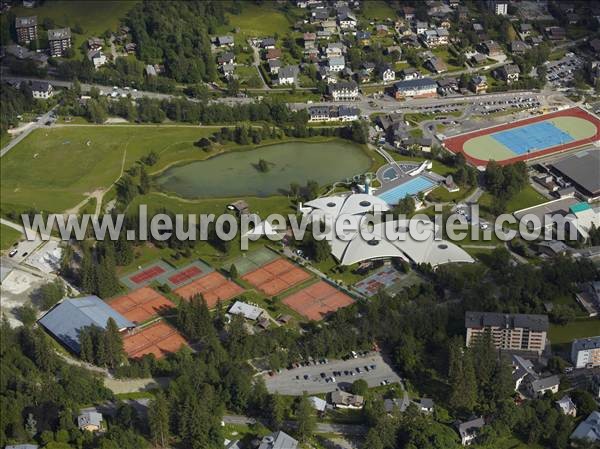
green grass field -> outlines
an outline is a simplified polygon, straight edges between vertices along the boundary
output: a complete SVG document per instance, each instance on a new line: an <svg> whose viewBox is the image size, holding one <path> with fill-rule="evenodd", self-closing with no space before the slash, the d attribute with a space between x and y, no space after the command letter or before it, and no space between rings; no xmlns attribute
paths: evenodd
<svg viewBox="0 0 600 449"><path fill-rule="evenodd" d="M266 2L260 5L250 2L241 2L242 6L242 12L238 15L234 15L228 14L229 24L219 28L219 33L226 33L238 28L239 32L236 36L239 43L250 37L264 37L276 35L283 36L289 33L291 28L291 24L288 18L277 6L276 2Z"/></svg>
<svg viewBox="0 0 600 449"><path fill-rule="evenodd" d="M594 318L580 318L570 322L566 325L562 326L551 324L549 332L549 338L552 344L566 344L572 342L573 339L595 336L600 335L600 319L596 317Z"/></svg>
<svg viewBox="0 0 600 449"><path fill-rule="evenodd" d="M491 134L484 135L472 138L466 141L463 146L464 152L468 155L474 158L485 161L493 160L500 161L520 156L492 137ZM584 119L577 117L556 117L551 119L547 120L563 131L567 132L574 140L580 140L588 138L592 136L596 133L596 128L594 124ZM542 123L542 121L535 123Z"/></svg>
<svg viewBox="0 0 600 449"><path fill-rule="evenodd" d="M389 18L393 19L397 16L395 12L386 2L379 0L370 0L363 3L361 14L365 19L372 20L380 21Z"/></svg>
<svg viewBox="0 0 600 449"><path fill-rule="evenodd" d="M75 205L84 199L86 193L109 187L120 176L122 165L126 169L142 156L154 151L160 155L159 162L152 169L157 170L178 161L207 158L207 154L192 145L201 137L209 135L217 128L204 128L176 126L122 126L83 126L36 130L3 157L0 170L1 178L0 184L3 214L11 208L20 209L31 207L50 211L61 212Z"/></svg>
<svg viewBox="0 0 600 449"><path fill-rule="evenodd" d="M541 204L549 200L536 191L531 185L527 185L518 193L507 202L506 209L507 212L513 212L540 204ZM486 192L480 198L479 203L483 211L489 211L493 201L495 201L494 197Z"/></svg>
<svg viewBox="0 0 600 449"><path fill-rule="evenodd" d="M38 19L38 24L42 24L46 18L52 20L57 28L67 26L73 28L76 24L83 28L83 34L72 33L73 45L77 59L83 54L80 50L80 46L87 41L88 37L95 36L100 37L106 30L116 31L119 25L120 20L124 18L128 11L135 6L138 0L116 1L47 1L33 9L18 7L12 9L16 16L36 15ZM47 41L47 34L45 30L39 30L41 43Z"/></svg>
<svg viewBox="0 0 600 449"><path fill-rule="evenodd" d="M5 225L0 224L0 250L5 250L9 248L22 237L22 234L18 231L12 228Z"/></svg>

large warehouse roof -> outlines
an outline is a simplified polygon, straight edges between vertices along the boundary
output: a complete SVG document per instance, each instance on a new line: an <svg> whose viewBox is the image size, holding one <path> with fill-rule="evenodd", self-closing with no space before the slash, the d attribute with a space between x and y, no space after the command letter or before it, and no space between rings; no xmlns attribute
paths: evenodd
<svg viewBox="0 0 600 449"><path fill-rule="evenodd" d="M66 346L75 352L79 352L80 347L79 336L81 329L90 326L97 326L101 328L105 328L109 318L113 318L119 329L134 327L135 325L113 309L101 299L96 296L88 296L86 297L65 299L50 310L38 321L45 328Z"/></svg>
<svg viewBox="0 0 600 449"><path fill-rule="evenodd" d="M594 196L600 194L600 177L599 173L600 167L600 150L588 149L569 156L557 162L552 164L553 168L558 171L586 191L587 194Z"/></svg>

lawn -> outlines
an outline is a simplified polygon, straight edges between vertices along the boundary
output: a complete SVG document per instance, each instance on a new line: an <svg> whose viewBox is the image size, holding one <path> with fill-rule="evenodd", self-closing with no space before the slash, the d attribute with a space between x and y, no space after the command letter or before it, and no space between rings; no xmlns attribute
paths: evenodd
<svg viewBox="0 0 600 449"><path fill-rule="evenodd" d="M549 200L536 191L529 183L525 188L513 197L507 202L506 209L507 212L513 212L540 204ZM486 192L480 198L479 203L483 211L489 211L492 204L495 199L492 195Z"/></svg>
<svg viewBox="0 0 600 449"><path fill-rule="evenodd" d="M363 3L361 14L363 17L369 20L382 21L388 18L392 19L396 19L396 13L386 2L378 0L370 0Z"/></svg>
<svg viewBox="0 0 600 449"><path fill-rule="evenodd" d="M237 35L242 41L250 37L264 37L278 35L283 36L289 33L291 29L291 24L283 11L279 10L275 2L266 2L260 5L250 2L241 2L242 9L240 15L234 15L228 14L229 24L218 30L223 33L230 32L238 27L239 31Z"/></svg>
<svg viewBox="0 0 600 449"><path fill-rule="evenodd" d="M17 16L25 16L34 15L38 16L38 24L42 24L46 18L53 21L56 28L68 26L72 28L78 24L83 30L83 34L72 33L72 46L75 51L75 58L80 59L82 55L80 47L89 37L94 36L100 37L106 30L116 31L119 25L120 20L124 18L129 10L137 4L136 0L126 1L47 1L33 9L18 7L11 10ZM42 46L47 40L47 32L40 29L39 33Z"/></svg>
<svg viewBox="0 0 600 449"><path fill-rule="evenodd" d="M575 339L600 335L600 319L596 317L597 318L579 318L574 320L563 326L552 324L550 325L549 338L553 345L570 343Z"/></svg>
<svg viewBox="0 0 600 449"><path fill-rule="evenodd" d="M18 231L6 225L0 224L0 250L5 250L9 248L22 237L22 234Z"/></svg>
<svg viewBox="0 0 600 449"><path fill-rule="evenodd" d="M207 158L207 154L194 147L193 143L201 137L209 135L217 128L205 128L170 126L90 126L37 129L3 157L0 169L1 180L2 214L12 209L18 210L32 207L55 212L61 212L79 203L87 192L107 188L120 176L122 165L126 170L142 156L154 151L161 156L155 170L177 161Z"/></svg>

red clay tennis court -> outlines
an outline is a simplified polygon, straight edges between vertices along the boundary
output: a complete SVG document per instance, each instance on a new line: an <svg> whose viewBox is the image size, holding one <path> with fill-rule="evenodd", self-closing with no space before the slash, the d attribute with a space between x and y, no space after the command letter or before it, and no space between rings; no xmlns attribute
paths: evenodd
<svg viewBox="0 0 600 449"><path fill-rule="evenodd" d="M161 266L155 266L138 273L130 278L134 283L139 284L156 277L164 273L165 271Z"/></svg>
<svg viewBox="0 0 600 449"><path fill-rule="evenodd" d="M278 258L255 270L249 272L241 277L246 281L268 296L272 296L280 293L310 278L310 274L296 266L286 259Z"/></svg>
<svg viewBox="0 0 600 449"><path fill-rule="evenodd" d="M157 260L151 264L141 267L132 273L129 273L121 277L119 280L131 290L146 286L155 281L157 281L162 277L170 275L173 270L172 266L161 260Z"/></svg>
<svg viewBox="0 0 600 449"><path fill-rule="evenodd" d="M189 300L196 295L201 294L206 302L209 308L214 308L219 301L226 301L242 293L244 289L235 283L226 279L223 275L215 271L205 276L195 280L188 284L173 291L184 299Z"/></svg>
<svg viewBox="0 0 600 449"><path fill-rule="evenodd" d="M159 321L132 333L124 336L123 341L125 352L129 358L140 358L145 355L152 354L159 359L170 353L178 351L183 345L187 345L185 338L176 330L163 321Z"/></svg>
<svg viewBox="0 0 600 449"><path fill-rule="evenodd" d="M180 284L202 273L202 270L196 266L192 266L168 278L168 280L174 284Z"/></svg>
<svg viewBox="0 0 600 449"><path fill-rule="evenodd" d="M157 315L162 311L173 307L175 305L168 299L149 287L143 287L127 294L116 298L109 302L110 307L120 313L134 323L141 323Z"/></svg>
<svg viewBox="0 0 600 449"><path fill-rule="evenodd" d="M312 320L320 320L330 313L347 306L351 305L353 301L351 297L341 292L331 285L324 281L320 281L295 293L284 299L283 303L302 315Z"/></svg>

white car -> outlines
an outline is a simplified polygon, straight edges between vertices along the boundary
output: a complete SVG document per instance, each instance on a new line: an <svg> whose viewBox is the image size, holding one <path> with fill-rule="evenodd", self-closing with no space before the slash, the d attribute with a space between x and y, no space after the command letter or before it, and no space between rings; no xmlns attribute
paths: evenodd
<svg viewBox="0 0 600 449"><path fill-rule="evenodd" d="M480 223L480 228L483 230L485 230L489 228L489 225L486 223L482 223L484 222Z"/></svg>

